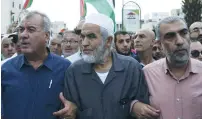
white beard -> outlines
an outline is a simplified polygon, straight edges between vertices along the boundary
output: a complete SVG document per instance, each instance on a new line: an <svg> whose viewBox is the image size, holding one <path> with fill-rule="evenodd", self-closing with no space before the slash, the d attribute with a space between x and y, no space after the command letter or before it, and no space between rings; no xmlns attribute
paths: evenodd
<svg viewBox="0 0 202 119"><path fill-rule="evenodd" d="M87 55L83 53L82 52L82 57L85 62L90 63L94 63L99 64L104 62L105 53L106 49L104 49L105 42L102 41L102 44L99 46L94 50L92 55Z"/></svg>
<svg viewBox="0 0 202 119"><path fill-rule="evenodd" d="M96 61L95 57L92 55L90 55L82 54L82 57L85 62L90 63L95 63Z"/></svg>

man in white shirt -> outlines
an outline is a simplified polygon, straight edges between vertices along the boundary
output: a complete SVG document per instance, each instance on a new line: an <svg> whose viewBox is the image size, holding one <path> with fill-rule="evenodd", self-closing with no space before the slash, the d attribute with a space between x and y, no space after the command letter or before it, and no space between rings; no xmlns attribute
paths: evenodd
<svg viewBox="0 0 202 119"><path fill-rule="evenodd" d="M79 42L79 47L78 52L74 53L74 54L67 57L66 59L67 59L72 63L73 63L81 59L82 59L81 54L80 47L81 49L81 42ZM86 20L81 20L77 26L74 30L77 35L80 36L82 27L85 21Z"/></svg>

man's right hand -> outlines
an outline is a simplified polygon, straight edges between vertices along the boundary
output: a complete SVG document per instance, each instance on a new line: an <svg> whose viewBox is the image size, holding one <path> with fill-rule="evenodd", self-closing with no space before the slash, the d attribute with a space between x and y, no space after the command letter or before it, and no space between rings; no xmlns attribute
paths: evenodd
<svg viewBox="0 0 202 119"><path fill-rule="evenodd" d="M136 117L140 118L141 119L155 119L159 117L160 115L160 110L158 110L154 108L149 105L139 102L137 102L133 105L132 112L133 113L135 113Z"/></svg>

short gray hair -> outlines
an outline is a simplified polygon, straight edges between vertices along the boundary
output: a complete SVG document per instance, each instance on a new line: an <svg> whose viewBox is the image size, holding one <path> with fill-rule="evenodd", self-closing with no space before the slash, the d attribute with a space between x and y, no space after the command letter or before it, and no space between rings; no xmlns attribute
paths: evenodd
<svg viewBox="0 0 202 119"><path fill-rule="evenodd" d="M32 11L28 13L22 21L23 23L23 20L28 19L34 16L35 15L40 15L42 18L43 19L42 26L45 32L49 32L50 34L51 22L47 15L43 13L36 11Z"/></svg>
<svg viewBox="0 0 202 119"><path fill-rule="evenodd" d="M187 28L188 28L185 20L184 19L177 16L170 16L172 17L167 17L163 19L157 24L156 28L156 32L157 40L160 40L160 25L163 24L174 23L172 22L183 21L185 23Z"/></svg>

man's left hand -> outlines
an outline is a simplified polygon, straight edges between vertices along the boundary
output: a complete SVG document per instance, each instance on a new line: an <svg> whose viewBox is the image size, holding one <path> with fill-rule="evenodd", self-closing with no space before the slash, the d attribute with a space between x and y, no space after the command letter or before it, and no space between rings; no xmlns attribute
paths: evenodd
<svg viewBox="0 0 202 119"><path fill-rule="evenodd" d="M64 98L62 91L59 96L59 97L62 102L64 106L64 108L58 111L53 113L53 115L58 116L62 117L60 118L71 119L75 119L76 115L77 106L73 103L65 99L65 96Z"/></svg>

